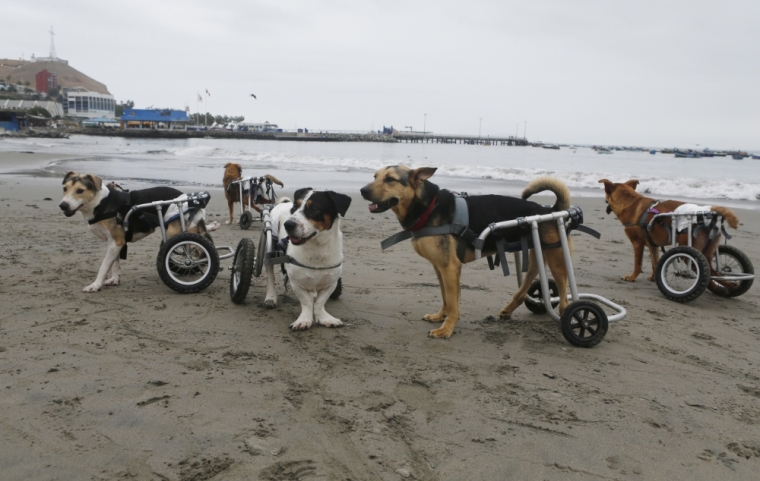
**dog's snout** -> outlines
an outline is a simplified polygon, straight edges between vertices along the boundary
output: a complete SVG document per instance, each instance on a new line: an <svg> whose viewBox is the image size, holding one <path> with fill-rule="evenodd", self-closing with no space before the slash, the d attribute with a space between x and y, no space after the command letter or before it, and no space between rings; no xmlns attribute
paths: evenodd
<svg viewBox="0 0 760 481"><path fill-rule="evenodd" d="M59 204L59 208L63 211L68 211L69 209L69 204L66 202L62 202Z"/></svg>
<svg viewBox="0 0 760 481"><path fill-rule="evenodd" d="M360 192L363 198L369 200L369 196L371 195L371 190L369 186L366 186L362 188L361 187Z"/></svg>
<svg viewBox="0 0 760 481"><path fill-rule="evenodd" d="M297 223L295 221L291 220L287 220L284 224L286 231L290 232L296 229L297 225Z"/></svg>

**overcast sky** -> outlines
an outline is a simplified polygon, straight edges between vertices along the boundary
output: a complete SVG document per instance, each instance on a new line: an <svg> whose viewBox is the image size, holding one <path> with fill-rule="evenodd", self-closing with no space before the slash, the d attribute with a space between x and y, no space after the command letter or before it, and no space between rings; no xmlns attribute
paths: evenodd
<svg viewBox="0 0 760 481"><path fill-rule="evenodd" d="M247 121L268 121L286 128L305 127L315 130L379 130L383 125L444 133L497 135L523 134L526 121L528 139L549 142L760 149L760 1L756 0L531 0L460 0L198 1L194 0L66 1L2 0L3 26L0 31L0 59L49 55L50 25L54 27L57 54L75 68L105 84L118 101L133 99L138 107L195 108L198 93L208 100L207 110L215 114L244 115Z"/></svg>

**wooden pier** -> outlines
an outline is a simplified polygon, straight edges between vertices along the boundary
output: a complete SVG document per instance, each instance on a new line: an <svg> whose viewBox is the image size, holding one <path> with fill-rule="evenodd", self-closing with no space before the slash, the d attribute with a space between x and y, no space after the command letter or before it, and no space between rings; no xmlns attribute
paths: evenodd
<svg viewBox="0 0 760 481"><path fill-rule="evenodd" d="M425 143L459 144L482 145L530 146L530 142L525 138L511 136L507 137L474 136L450 134L423 133L419 132L394 132L393 138L400 142Z"/></svg>

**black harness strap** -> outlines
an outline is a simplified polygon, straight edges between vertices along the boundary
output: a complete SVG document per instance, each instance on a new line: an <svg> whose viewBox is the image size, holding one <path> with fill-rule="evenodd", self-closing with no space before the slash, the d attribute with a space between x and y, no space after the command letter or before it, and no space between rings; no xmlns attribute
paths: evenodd
<svg viewBox="0 0 760 481"><path fill-rule="evenodd" d="M343 262L342 261L336 265L328 267L318 267L308 266L301 263L292 257L285 254L289 242L289 238L280 239L274 238L275 244L275 250L271 252L267 252L265 255L265 261L274 265L280 264L284 274L286 274L284 264L289 263L301 267L316 270L324 270L333 269L341 266Z"/></svg>

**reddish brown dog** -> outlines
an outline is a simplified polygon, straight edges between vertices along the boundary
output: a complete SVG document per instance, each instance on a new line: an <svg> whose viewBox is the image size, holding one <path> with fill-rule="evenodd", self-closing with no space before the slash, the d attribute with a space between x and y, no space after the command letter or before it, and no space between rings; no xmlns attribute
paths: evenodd
<svg viewBox="0 0 760 481"><path fill-rule="evenodd" d="M242 166L236 163L227 163L224 168L223 184L225 196L227 200L229 211L229 220L224 224L232 224L234 221L234 203L241 202L246 206L249 202L249 191L244 191L242 201L240 198L240 193L238 185L230 186L231 182L242 179ZM274 201L266 197L260 191L259 199L259 203L264 204L270 204ZM283 183L273 176L268 174L263 176L283 188ZM263 210L255 204L252 204L253 209L260 213Z"/></svg>
<svg viewBox="0 0 760 481"><path fill-rule="evenodd" d="M648 279L654 282L656 268L659 258L659 246L669 246L669 235L667 230L656 222L649 234L653 243L648 240L643 228L639 226L639 222L643 215L653 206L661 213L671 213L685 202L670 200L660 202L655 199L646 197L635 190L639 183L639 180L630 180L624 183L614 183L606 179L598 181L604 184L606 201L608 204L607 213L613 212L625 227L625 232L633 247L634 255L634 271L630 274L622 278L627 281L634 281L642 272L643 253L645 246L649 249L652 267L652 274ZM703 253L708 260L713 258L722 236L718 235L714 240L709 240L708 233L703 231L692 241L692 246ZM737 229L738 225L738 219L734 213L727 208L718 206L711 206L711 210L723 215L731 228ZM679 234L677 241L679 245L687 245L687 233ZM650 213L645 220L649 222L654 215ZM666 220L666 224L670 225L670 220Z"/></svg>

